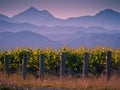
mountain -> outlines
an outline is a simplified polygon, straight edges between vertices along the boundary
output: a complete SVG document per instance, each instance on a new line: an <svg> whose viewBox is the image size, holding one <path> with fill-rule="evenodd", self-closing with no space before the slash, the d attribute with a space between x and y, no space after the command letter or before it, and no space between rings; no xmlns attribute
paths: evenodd
<svg viewBox="0 0 120 90"><path fill-rule="evenodd" d="M9 49L19 47L26 47L28 46L32 48L37 48L35 47L41 48L39 47L46 48L51 47L57 49L55 48L59 48L63 46L61 45L66 45L72 48L80 47L84 45L85 46L88 48L94 47L97 46L106 46L110 47L119 48L120 44L120 33L86 33L80 32L73 34L70 36L68 35L66 35L67 39L66 42L61 42L63 41L57 40L60 42L50 40L50 39L42 35L27 31L24 31L15 33L10 32L6 32L0 33L0 50L4 48ZM68 37L68 36L69 36L69 40Z"/></svg>
<svg viewBox="0 0 120 90"><path fill-rule="evenodd" d="M34 48L39 47L46 48L50 47L55 48L60 47L60 44L57 42L55 42L51 40L44 36L34 33L27 31L21 31L23 32L14 33L8 32L0 33L0 43L1 41L0 45L0 49L7 48L8 49L12 48L21 47L22 46L23 47L27 47L28 46Z"/></svg>
<svg viewBox="0 0 120 90"><path fill-rule="evenodd" d="M120 30L120 24L119 26L120 20L120 13L110 9L106 9L106 10L101 11L97 14L95 15L95 19L98 20L96 21L100 23L97 23L101 26L106 26L107 28L111 28L118 29L119 28Z"/></svg>
<svg viewBox="0 0 120 90"><path fill-rule="evenodd" d="M11 21L10 18L4 15L0 14L0 21Z"/></svg>
<svg viewBox="0 0 120 90"><path fill-rule="evenodd" d="M117 19L118 18L120 17L120 13L111 9L106 9L104 10L103 10L96 14L95 16L101 18L99 17L104 17L104 19L108 18L112 19L115 18L115 15Z"/></svg>
<svg viewBox="0 0 120 90"><path fill-rule="evenodd" d="M64 42L65 45L69 40L71 40L71 42L73 37L74 39L84 35L95 34L104 34L102 35L107 34L109 34L120 33L120 31L118 30L112 30L100 27L86 27L88 28L82 27L73 27L68 26L64 27L55 27L57 28L54 27L55 30L59 32L60 31L64 32L65 33L53 34L46 35L46 36L51 39L51 40ZM64 30L66 31L63 31Z"/></svg>
<svg viewBox="0 0 120 90"><path fill-rule="evenodd" d="M111 29L119 29L120 31L120 24L119 26L120 20L120 13L111 9L106 9L99 12L96 15L92 16L87 16L77 17L73 17L66 19L62 20L64 19L60 19L55 17L50 13L48 11L44 10L41 11L33 7L30 7L30 8L16 15L11 18L14 22L23 23L29 23L40 26L42 25L47 26L70 26L85 27L97 26L106 28Z"/></svg>
<svg viewBox="0 0 120 90"><path fill-rule="evenodd" d="M82 33L82 34L78 32L77 38L76 36L75 36L69 39L67 43L67 45L73 48L79 47L82 46L87 46L85 47L90 48L98 46L104 46L118 48L120 47L120 38L119 40L120 36L120 33Z"/></svg>
<svg viewBox="0 0 120 90"><path fill-rule="evenodd" d="M0 21L0 32L10 32L8 31L13 32L18 32L25 31L29 31L44 35L53 34L58 34L56 35L61 34L71 34L83 29L82 27L67 26L60 26L50 27L42 26L38 26L28 23L17 23L2 21Z"/></svg>
<svg viewBox="0 0 120 90"><path fill-rule="evenodd" d="M17 23L2 21L0 21L0 32L18 32L25 31L29 31L43 35L51 35L49 34L53 35L54 38L54 35L58 37L55 37L56 39L60 37L60 36L60 35L64 35L62 36L61 37L64 38L63 36L67 35L66 34L70 36L70 35L75 33L79 31L86 33L112 33L116 32L116 33L120 31L118 30L110 30L105 28L99 27L87 27L89 28L82 27L66 26L60 26L50 27L42 26L38 26L28 23Z"/></svg>
<svg viewBox="0 0 120 90"><path fill-rule="evenodd" d="M4 21L0 21L0 32L18 32L27 30L37 32L38 29L39 31L40 27L27 23L16 23Z"/></svg>
<svg viewBox="0 0 120 90"><path fill-rule="evenodd" d="M30 7L30 8L18 14L13 17L12 18L13 21L23 23L29 23L37 25L41 26L39 25L44 25L48 26L55 25L63 20L56 18L50 13L46 10L44 10L40 11L33 7Z"/></svg>
<svg viewBox="0 0 120 90"><path fill-rule="evenodd" d="M50 27L42 26L38 26L28 23L16 23L4 21L0 21L0 32L18 32L25 31L29 31L40 34L45 35L53 35L52 37L54 37L54 35L57 36L56 38L55 36L56 39L60 37L60 35L62 35L61 37L64 38L62 37L66 35L66 34L70 36L70 35L75 33L79 31L86 33L109 33L120 32L119 30L113 30L100 27L95 26L93 27L86 27L88 28L82 27L66 26L60 26Z"/></svg>
<svg viewBox="0 0 120 90"><path fill-rule="evenodd" d="M93 26L97 26L106 28L111 29L119 29L120 31L120 24L119 26L120 20L120 13L110 9L106 9L106 10L101 11L95 15L94 16L90 16L76 17L68 18L66 23L70 25L77 26L82 26L86 27Z"/></svg>

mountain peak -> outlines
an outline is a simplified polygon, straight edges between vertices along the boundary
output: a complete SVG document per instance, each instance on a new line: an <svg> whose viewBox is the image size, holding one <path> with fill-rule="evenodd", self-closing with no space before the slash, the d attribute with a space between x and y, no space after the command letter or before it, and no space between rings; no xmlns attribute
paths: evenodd
<svg viewBox="0 0 120 90"><path fill-rule="evenodd" d="M12 17L12 21L13 20L17 22L26 23L31 23L37 25L44 25L49 23L50 22L50 25L51 23L50 21L52 20L52 21L55 20L55 17L50 13L46 10L40 10L33 7L31 7L26 10Z"/></svg>
<svg viewBox="0 0 120 90"><path fill-rule="evenodd" d="M116 12L114 10L110 9L106 9L101 11L105 12Z"/></svg>
<svg viewBox="0 0 120 90"><path fill-rule="evenodd" d="M100 12L102 13L118 13L118 12L111 9L106 9L102 11Z"/></svg>
<svg viewBox="0 0 120 90"><path fill-rule="evenodd" d="M39 12L39 10L34 7L31 7L26 10L27 11L31 11L32 12L36 11Z"/></svg>
<svg viewBox="0 0 120 90"><path fill-rule="evenodd" d="M28 19L28 17L32 18L39 17L49 16L50 17L55 17L53 15L46 10L39 10L34 7L31 7L26 10L14 16L13 18L17 16L18 17L19 16L24 17L25 15Z"/></svg>
<svg viewBox="0 0 120 90"><path fill-rule="evenodd" d="M46 10L41 10L41 11L35 8L35 7L31 7L29 8L25 11L32 12L37 12L42 13L51 14Z"/></svg>
<svg viewBox="0 0 120 90"><path fill-rule="evenodd" d="M103 10L96 14L96 16L102 16L115 15L120 15L120 13L111 9L106 9L104 10Z"/></svg>
<svg viewBox="0 0 120 90"><path fill-rule="evenodd" d="M28 9L37 9L35 7L31 7Z"/></svg>

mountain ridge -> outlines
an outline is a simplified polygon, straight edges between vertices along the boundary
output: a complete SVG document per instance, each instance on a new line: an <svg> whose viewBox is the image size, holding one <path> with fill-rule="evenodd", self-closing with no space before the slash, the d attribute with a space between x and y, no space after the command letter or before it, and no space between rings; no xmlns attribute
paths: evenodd
<svg viewBox="0 0 120 90"><path fill-rule="evenodd" d="M75 18L86 17L90 17L88 16L92 17L90 16L95 16L105 12L113 12L117 14L120 14L120 12L117 11L112 9L104 9L100 11L94 15L90 15L80 16L76 16L72 17L72 16L65 19L63 20L66 20L71 18ZM18 15L21 13L28 11L33 11L42 12L46 12L52 16L54 17L56 17L52 15L49 11L45 10L41 10L37 9L34 7L29 7L29 8L23 11L16 14L16 15L12 16L11 19L17 15ZM2 16L4 16L8 18L11 18L9 17L6 15L0 14L0 18ZM63 18L58 18L61 19Z"/></svg>
<svg viewBox="0 0 120 90"><path fill-rule="evenodd" d="M46 10L41 10L41 11L33 7L31 7L27 9L26 10L21 12L17 14L12 17L13 18L19 15L26 14L28 14L26 13L33 15L31 14L36 14L36 13L40 15L41 14L47 14L52 17L55 17L53 15Z"/></svg>
<svg viewBox="0 0 120 90"><path fill-rule="evenodd" d="M110 9L105 9L100 11L94 15L92 16L89 15L85 16L75 17L71 17L67 19L63 19L57 18L51 14L51 13L46 10L39 10L33 7L31 7L27 9L26 10L19 13L11 18L9 19L13 22L18 23L29 23L39 26L43 26L41 25L53 27L56 26L77 26L75 27L81 26L85 27L96 26L102 27L110 29L120 29L120 24L119 26L120 20L120 13L114 10Z"/></svg>
<svg viewBox="0 0 120 90"><path fill-rule="evenodd" d="M41 10L41 11L33 7L31 7L26 10L12 17L11 19L16 22L25 23L31 23L39 26L44 25L48 26L53 25L57 22L57 23L61 21L62 19L57 18L55 17L50 13L46 10Z"/></svg>
<svg viewBox="0 0 120 90"><path fill-rule="evenodd" d="M0 33L0 35L3 34L4 34L4 36L0 36L0 43L1 41L0 46L0 50L4 48L7 49L19 47L27 47L28 46L32 48L37 48L35 47L41 48L39 47L46 48L51 47L52 48L56 48L60 46L61 45L57 42L53 41L42 35L38 34L28 31L24 31L15 33L8 32Z"/></svg>

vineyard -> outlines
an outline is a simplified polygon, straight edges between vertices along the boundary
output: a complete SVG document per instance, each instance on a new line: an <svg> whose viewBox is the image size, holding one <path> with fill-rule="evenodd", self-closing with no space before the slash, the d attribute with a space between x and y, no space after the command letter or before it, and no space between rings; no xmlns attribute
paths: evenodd
<svg viewBox="0 0 120 90"><path fill-rule="evenodd" d="M68 70L69 71L72 73L76 73L81 74L83 69L84 57L84 53L89 53L89 64L88 69L89 67L89 73L91 73L95 75L100 75L105 73L106 67L106 53L109 51L113 52L112 53L111 68L112 72L116 73L117 72L120 70L120 49L117 49L105 47L100 47L92 48L88 49L84 47L78 48L74 48L72 49L68 47L63 47L63 48L55 50L51 48L45 49L38 48L34 49L28 48L19 48L8 50L4 50L0 51L0 71L3 72L4 70L4 62L5 56L8 56L9 62L9 70L11 73L15 73L22 70L21 69L22 65L23 57L25 54L27 57L27 71L29 71L35 74L37 74L39 71L39 59L41 54L44 54L45 58L44 63L46 71L47 70L49 70L55 73L60 73L60 66L61 54L62 52L66 53L66 70L67 68L66 74Z"/></svg>

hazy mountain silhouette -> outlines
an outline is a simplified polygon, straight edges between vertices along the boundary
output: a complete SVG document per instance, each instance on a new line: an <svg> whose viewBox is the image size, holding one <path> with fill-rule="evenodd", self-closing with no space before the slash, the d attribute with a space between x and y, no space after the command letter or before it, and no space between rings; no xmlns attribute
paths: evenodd
<svg viewBox="0 0 120 90"><path fill-rule="evenodd" d="M114 30L110 30L105 28L99 27L90 27L86 28L82 27L75 27L77 28L73 27L73 28L71 26L71 30L69 29L65 32L70 32L71 33L57 34L52 34L46 35L47 37L51 39L51 40L64 42L64 44L68 43L68 41L72 41L73 37L75 39L81 36L90 35L88 34L92 35L96 34L100 34L100 33L104 35L105 34L109 34L120 33L120 31ZM63 29L59 30L58 31L58 32L62 30ZM74 30L73 31L75 32L72 32L70 31ZM65 26L64 29L66 30Z"/></svg>
<svg viewBox="0 0 120 90"><path fill-rule="evenodd" d="M8 31L13 32L18 32L26 30L31 31L38 32L36 31L40 29L41 28L32 24L26 23L16 23L4 21L0 21L0 32L10 32Z"/></svg>
<svg viewBox="0 0 120 90"><path fill-rule="evenodd" d="M0 49L6 48L10 49L8 48L23 47L27 47L28 46L34 48L38 47L41 48L39 47L46 48L50 47L55 48L60 47L60 43L59 45L58 42L55 42L51 40L44 36L34 33L26 31L21 31L23 32L14 33L8 32L0 33L0 43L1 41L0 45Z"/></svg>
<svg viewBox="0 0 120 90"><path fill-rule="evenodd" d="M62 21L62 19L55 18L53 15L46 10L44 10L40 11L33 7L30 7L30 8L18 14L13 17L12 16L12 20L14 20L16 22L27 23L31 23L36 25L40 25L38 26L42 25L49 26L54 25L58 25L56 24Z"/></svg>
<svg viewBox="0 0 120 90"><path fill-rule="evenodd" d="M82 27L67 26L61 26L51 27L41 26L37 26L32 24L26 23L17 23L2 21L0 21L0 32L10 32L8 31L13 32L28 31L34 32L40 34L44 35L48 34L46 35L51 34L62 34L69 33L67 34L71 33L74 33L82 29Z"/></svg>
<svg viewBox="0 0 120 90"><path fill-rule="evenodd" d="M101 11L94 16L89 16L77 17L69 18L68 17L67 22L69 25L80 26L96 26L103 27L111 29L120 29L120 24L119 26L120 20L120 13L112 10L111 9L108 9Z"/></svg>
<svg viewBox="0 0 120 90"><path fill-rule="evenodd" d="M41 26L37 26L32 24L26 23L15 23L3 21L0 21L0 32L18 32L25 31L29 31L44 35L50 35L51 33L51 35L55 34L53 35L58 34L56 35L60 34L59 36L62 34L69 34L67 35L75 33L79 31L86 33L110 33L119 32L119 30L110 30L105 28L99 27L87 27L89 28L81 27L67 26L59 26L51 27ZM55 37L58 38L60 37Z"/></svg>
<svg viewBox="0 0 120 90"><path fill-rule="evenodd" d="M53 41L46 37L42 35L27 31L23 31L21 32L16 33L6 32L0 33L0 49L6 48L10 49L8 48L14 48L22 46L22 47L26 47L28 46L34 48L39 47L46 48L50 47L55 48L59 48L63 45L67 45L73 48L74 46L74 48L79 47L84 45L85 46L89 48L92 47L99 46L97 45L102 46L107 46L112 47L119 48L120 44L120 33L89 33L77 32L77 34L75 33L76 34L72 34L69 36L70 35L65 35L67 39L66 40L66 42L64 37L60 37L64 39L61 40L65 40L63 41L59 40L55 41ZM57 42L59 41L59 43Z"/></svg>
<svg viewBox="0 0 120 90"><path fill-rule="evenodd" d="M69 46L73 48L73 47L76 48L74 47L86 46L88 48L99 46L105 46L110 47L119 48L120 44L120 33L83 33L85 34L78 33L77 37L75 36L71 38L69 38L71 39L66 41L68 41L67 44Z"/></svg>
<svg viewBox="0 0 120 90"><path fill-rule="evenodd" d="M93 16L88 16L76 17L72 17L64 20L62 19L55 18L52 14L45 10L40 11L37 9L33 7L30 7L30 8L18 14L13 17L12 16L12 20L17 21L15 22L26 23L30 23L41 26L41 25L50 26L82 26L86 27L91 26L96 26L103 27L111 29L120 29L120 24L119 26L120 20L120 13L110 9L108 9L101 11L95 15Z"/></svg>
<svg viewBox="0 0 120 90"><path fill-rule="evenodd" d="M55 17L50 13L46 10L43 10L41 11L33 7L31 7L26 10L12 17L11 20L16 23L29 23L40 26L42 25L47 26L78 26L87 27L96 26L112 29L120 29L120 24L119 26L120 20L120 13L116 11L110 9L106 9L99 12L96 15L92 16L87 16L77 17L73 17L66 19L60 19ZM0 15L0 20L9 21L9 18L8 17L4 15Z"/></svg>

